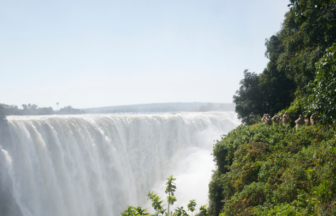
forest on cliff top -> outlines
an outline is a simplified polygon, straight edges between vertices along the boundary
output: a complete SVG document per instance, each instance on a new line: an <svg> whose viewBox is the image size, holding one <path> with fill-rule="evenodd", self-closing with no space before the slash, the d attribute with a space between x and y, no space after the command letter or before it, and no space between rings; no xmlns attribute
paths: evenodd
<svg viewBox="0 0 336 216"><path fill-rule="evenodd" d="M336 77L335 73L336 31L336 0L290 0L289 3L290 10L286 13L281 30L266 40L266 50L265 54L269 61L264 71L258 74L247 70L244 71L244 78L240 83L240 87L234 96L234 101L236 105L236 111L243 123L250 125L259 122L264 113L268 113L272 115L281 111L288 111L292 118L297 118L299 113L317 112L325 123L332 123L335 116L336 111L334 107L335 101Z"/></svg>
<svg viewBox="0 0 336 216"><path fill-rule="evenodd" d="M234 98L236 105L236 111L243 124L222 138L214 145L213 154L217 167L213 174L209 187L209 200L208 215L336 215L336 152L335 125L336 111L335 107L336 93L336 0L289 0L289 10L286 14L280 31L266 40L266 51L265 55L269 58L269 62L263 72L259 74L244 70L244 77ZM291 124L286 126L280 125L267 126L260 123L261 116L266 113L272 115L287 112L291 118ZM294 120L298 118L299 114L310 115L314 113L318 116L318 126L302 126L297 130L293 128Z"/></svg>

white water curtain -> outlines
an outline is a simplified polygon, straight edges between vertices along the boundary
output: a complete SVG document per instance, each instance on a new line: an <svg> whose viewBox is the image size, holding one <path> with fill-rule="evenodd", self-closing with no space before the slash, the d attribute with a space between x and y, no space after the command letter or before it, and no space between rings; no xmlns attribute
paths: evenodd
<svg viewBox="0 0 336 216"><path fill-rule="evenodd" d="M12 195L24 216L117 216L129 205L146 205L146 195L157 183L162 181L174 172L171 165L186 168L177 164L190 154L195 153L195 148L210 153L214 139L219 139L221 134L225 134L239 124L233 112L206 112L204 113L191 113L131 114L111 114L64 116L36 116L8 117L12 145L6 146L0 145L0 159L6 164L0 168L5 170L12 182L6 186L11 187ZM207 185L199 186L207 189Z"/></svg>

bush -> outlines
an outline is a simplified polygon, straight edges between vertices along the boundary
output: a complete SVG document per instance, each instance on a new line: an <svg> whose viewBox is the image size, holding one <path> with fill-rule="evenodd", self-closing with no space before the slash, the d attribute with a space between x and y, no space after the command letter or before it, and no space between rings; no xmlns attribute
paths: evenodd
<svg viewBox="0 0 336 216"><path fill-rule="evenodd" d="M213 152L217 165L217 169L210 184L209 197L211 202L216 204L225 215L299 215L332 215L336 209L334 204L336 200L336 141L333 130L317 126L311 127L303 126L296 130L289 126L266 126L260 124L254 127L240 126L225 136L215 144ZM214 194L222 191L222 195ZM213 190L215 184L218 190Z"/></svg>

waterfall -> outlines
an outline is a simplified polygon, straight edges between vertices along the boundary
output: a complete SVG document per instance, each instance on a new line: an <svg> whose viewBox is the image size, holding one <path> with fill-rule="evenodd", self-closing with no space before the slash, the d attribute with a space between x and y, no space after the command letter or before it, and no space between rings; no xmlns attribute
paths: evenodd
<svg viewBox="0 0 336 216"><path fill-rule="evenodd" d="M234 112L206 112L202 113L186 112L182 113L132 114L106 114L84 115L55 116L12 116L8 117L10 144L4 144L0 138L0 203L12 198L13 202L7 201L10 209L15 205L20 211L7 211L9 216L16 215L35 216L117 216L129 205L146 205L146 193L154 188L160 188L160 184L178 168L183 181L183 173L199 169L191 166L196 163L187 158L192 155L211 158L210 154L214 140L236 127L239 123ZM197 186L202 187L207 191L207 184ZM207 170L206 166L199 170ZM205 178L210 179L209 173ZM187 176L184 181L189 181Z"/></svg>

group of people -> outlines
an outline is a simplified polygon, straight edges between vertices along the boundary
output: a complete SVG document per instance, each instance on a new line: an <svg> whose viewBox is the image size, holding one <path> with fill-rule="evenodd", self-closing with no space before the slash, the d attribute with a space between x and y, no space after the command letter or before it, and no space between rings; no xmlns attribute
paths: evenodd
<svg viewBox="0 0 336 216"><path fill-rule="evenodd" d="M284 114L280 113L279 116L276 113L275 115L272 119L269 114L264 114L263 118L260 120L266 125L276 125L274 124L282 125L280 124L285 125L290 123L290 118L288 113L287 112Z"/></svg>
<svg viewBox="0 0 336 216"><path fill-rule="evenodd" d="M277 125L275 124L281 125L285 125L290 123L290 117L288 113L286 111L285 114L280 113L279 115L275 114L275 115L272 119L271 116L268 114L264 114L264 115L261 120L265 125ZM310 116L310 119L308 115L307 116L306 114L304 119L302 115L299 115L299 117L295 122L296 126L296 130L297 129L302 125L306 125L307 126L312 125L312 126L316 125L316 115L315 113Z"/></svg>

